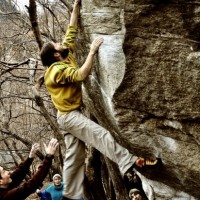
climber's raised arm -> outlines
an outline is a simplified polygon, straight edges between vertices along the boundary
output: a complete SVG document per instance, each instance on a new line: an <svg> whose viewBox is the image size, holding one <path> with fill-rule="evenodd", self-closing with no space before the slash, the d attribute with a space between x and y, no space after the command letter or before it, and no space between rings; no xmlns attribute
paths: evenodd
<svg viewBox="0 0 200 200"><path fill-rule="evenodd" d="M79 13L79 9L80 1L82 0L75 0L73 5L73 9L71 14L70 23L69 25L72 26L77 26L78 19Z"/></svg>
<svg viewBox="0 0 200 200"><path fill-rule="evenodd" d="M83 80L87 78L91 71L93 63L94 57L100 46L103 42L104 41L103 37L99 37L95 39L94 40L91 45L90 50L86 59L86 60L79 70L79 72Z"/></svg>

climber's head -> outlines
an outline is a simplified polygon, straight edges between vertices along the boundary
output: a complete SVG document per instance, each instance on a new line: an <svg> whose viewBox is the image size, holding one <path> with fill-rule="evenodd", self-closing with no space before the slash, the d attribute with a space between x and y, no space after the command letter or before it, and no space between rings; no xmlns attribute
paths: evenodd
<svg viewBox="0 0 200 200"><path fill-rule="evenodd" d="M40 52L40 54L41 60L43 65L48 67L52 65L55 62L60 61L64 59L68 56L69 50L61 45L60 43L49 42L45 44L44 44Z"/></svg>

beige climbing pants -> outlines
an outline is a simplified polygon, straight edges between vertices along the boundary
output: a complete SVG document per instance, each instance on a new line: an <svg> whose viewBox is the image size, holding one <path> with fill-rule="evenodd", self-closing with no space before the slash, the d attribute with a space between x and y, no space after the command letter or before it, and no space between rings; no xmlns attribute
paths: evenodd
<svg viewBox="0 0 200 200"><path fill-rule="evenodd" d="M81 198L83 191L84 170L85 152L85 147L84 143L88 144L96 149L113 161L118 164L120 170L123 175L133 164L136 161L137 157L129 153L127 149L116 143L110 132L86 117L79 111L75 110L67 114L62 115L58 114L57 119L59 126L62 130L65 135L66 152L64 164L63 169L63 176L64 188L63 195L71 199L77 199Z"/></svg>

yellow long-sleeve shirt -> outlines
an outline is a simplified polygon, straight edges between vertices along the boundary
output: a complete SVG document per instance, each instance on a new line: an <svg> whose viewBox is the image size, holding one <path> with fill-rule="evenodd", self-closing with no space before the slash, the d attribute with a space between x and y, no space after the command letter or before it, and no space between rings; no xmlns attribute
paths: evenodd
<svg viewBox="0 0 200 200"><path fill-rule="evenodd" d="M81 88L81 81L83 80L78 70L79 68L77 64L76 63L74 55L73 55L75 47L75 41L77 33L77 28L72 26L68 26L65 38L64 37L63 45L67 47L69 49L69 53L67 58L66 59L66 60L53 63L47 70L44 77L45 81L45 84L53 102L56 108L60 114L63 114L68 113L73 110L78 109L81 105L82 101Z"/></svg>

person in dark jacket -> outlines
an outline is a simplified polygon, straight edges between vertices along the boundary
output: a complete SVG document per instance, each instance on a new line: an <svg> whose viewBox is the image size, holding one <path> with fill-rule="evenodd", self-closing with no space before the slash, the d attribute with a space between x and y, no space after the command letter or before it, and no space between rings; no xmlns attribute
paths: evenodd
<svg viewBox="0 0 200 200"><path fill-rule="evenodd" d="M39 146L36 142L32 147L28 158L23 162L11 173L0 166L0 200L22 200L26 199L29 195L35 192L38 187L42 185L42 183L48 172L51 166L54 155L55 154L58 143L57 139L52 138L54 139L51 139L48 145L44 145L45 149L46 155L44 159L39 167L37 172L26 182L22 183L22 182L26 175L29 171L30 166L32 163L36 152L39 148Z"/></svg>

